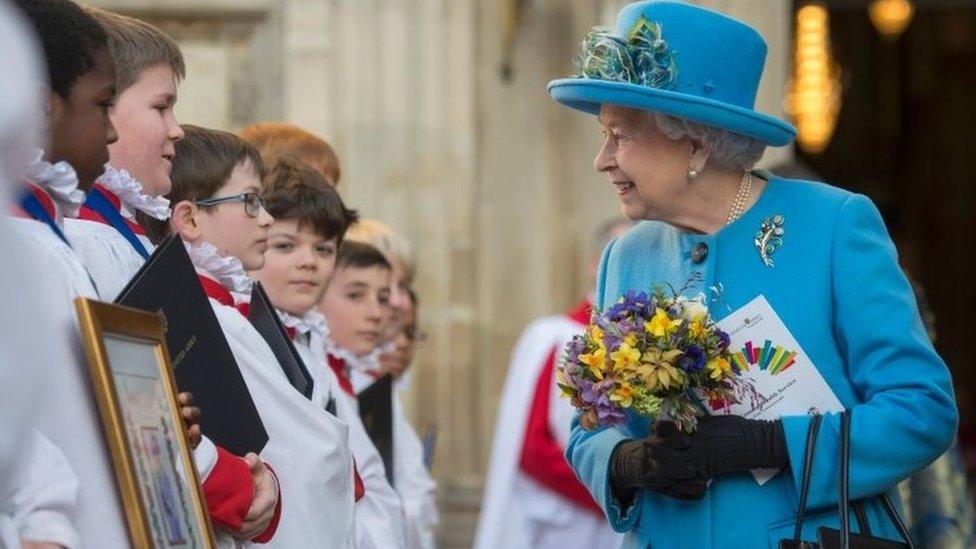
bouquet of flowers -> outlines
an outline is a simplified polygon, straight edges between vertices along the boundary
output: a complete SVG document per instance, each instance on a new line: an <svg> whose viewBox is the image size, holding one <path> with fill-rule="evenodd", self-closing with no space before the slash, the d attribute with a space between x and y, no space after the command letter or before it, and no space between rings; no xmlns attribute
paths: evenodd
<svg viewBox="0 0 976 549"><path fill-rule="evenodd" d="M626 422L627 411L659 421L672 421L688 433L694 430L698 417L707 413L702 402L706 400L713 411L725 408L748 392L739 378L741 372L729 357L729 335L717 327L709 314L704 295L689 299L674 291L657 288L652 292L631 291L606 310L595 310L585 332L576 336L568 343L557 372L558 385L563 393L581 413L580 424L585 430Z"/></svg>

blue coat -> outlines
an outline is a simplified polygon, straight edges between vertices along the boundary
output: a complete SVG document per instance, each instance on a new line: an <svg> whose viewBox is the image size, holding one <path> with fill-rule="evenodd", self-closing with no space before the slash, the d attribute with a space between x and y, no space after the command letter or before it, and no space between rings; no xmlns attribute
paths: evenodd
<svg viewBox="0 0 976 549"><path fill-rule="evenodd" d="M705 280L695 293L721 284L724 288L720 310L713 307L713 315L719 318L763 294L810 357L844 406L854 409L851 450L851 499L879 494L933 461L948 448L956 429L957 414L949 371L932 347L921 322L913 293L897 261L896 251L877 209L868 198L823 184L778 178L768 173L769 183L756 204L735 222L712 235L690 234L660 222L643 222L610 244L604 253L597 284L596 305L606 308L629 289L646 289L668 281L678 289L698 270ZM675 500L650 491L641 491L632 505L624 510L610 495L608 471L610 454L619 442L648 435L649 422L633 416L624 426L586 432L575 421L565 455L618 532L629 532L623 547L686 548L770 548L792 534L809 418L801 415L782 418L792 470L781 473L762 487L747 472L715 478L703 500L691 502ZM837 496L839 415L827 415L820 431L803 538L814 540L817 526L838 525ZM772 254L775 267L763 265L753 241L763 219L776 214L784 216L786 233L782 246ZM877 504L867 508L873 531L895 539L898 535ZM695 264L691 251L702 242L709 248L704 260Z"/></svg>

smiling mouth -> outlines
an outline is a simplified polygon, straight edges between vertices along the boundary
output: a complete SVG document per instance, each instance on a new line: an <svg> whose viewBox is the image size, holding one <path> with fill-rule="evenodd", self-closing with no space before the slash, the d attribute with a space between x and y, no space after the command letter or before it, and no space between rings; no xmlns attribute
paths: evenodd
<svg viewBox="0 0 976 549"><path fill-rule="evenodd" d="M618 195L622 195L626 194L632 190L636 187L635 183L628 181L613 181L611 182L616 188Z"/></svg>

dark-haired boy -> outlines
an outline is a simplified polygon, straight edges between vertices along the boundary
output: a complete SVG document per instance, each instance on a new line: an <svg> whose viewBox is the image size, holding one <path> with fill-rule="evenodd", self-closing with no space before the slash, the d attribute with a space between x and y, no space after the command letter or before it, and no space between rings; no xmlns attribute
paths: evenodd
<svg viewBox="0 0 976 549"><path fill-rule="evenodd" d="M50 298L44 308L54 321L36 328L50 332L46 350L54 354L57 373L44 380L47 396L35 422L37 429L61 449L79 481L73 521L80 536L80 545L88 547L128 547L129 539L116 489L112 465L102 437L101 426L80 347L72 300L77 296L98 297L86 271L67 242L63 232L63 218L76 216L86 190L90 188L108 157L107 144L117 139L108 114L114 95L114 65L106 46L106 37L100 26L76 5L66 0L17 0L13 3L25 16L42 45L48 71L47 106L48 150L39 152L21 187L15 229L25 246L38 251L37 282L46 289Z"/></svg>
<svg viewBox="0 0 976 549"><path fill-rule="evenodd" d="M327 361L324 348L329 329L323 316L315 310L334 269L337 251L347 227L357 219L356 213L346 208L338 194L317 170L295 159L280 159L264 179L265 203L275 222L268 234L268 246L263 267L249 274L262 283L285 324L295 330L295 344L313 377L316 389L314 398L321 407L334 401L336 416L349 425L349 444L366 490L355 506L355 545L358 549L398 547L403 545L402 509L398 495L388 481L381 457L365 430L350 386L343 388Z"/></svg>

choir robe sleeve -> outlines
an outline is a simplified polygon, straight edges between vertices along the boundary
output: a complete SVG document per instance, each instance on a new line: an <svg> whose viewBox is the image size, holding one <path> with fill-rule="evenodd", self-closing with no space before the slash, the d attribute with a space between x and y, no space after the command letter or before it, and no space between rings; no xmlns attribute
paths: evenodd
<svg viewBox="0 0 976 549"><path fill-rule="evenodd" d="M398 393L393 391L393 424L394 468L394 483L403 505L407 544L412 549L432 549L436 546L435 531L439 520L436 502L436 484L429 474L423 459L423 445L404 412Z"/></svg>
<svg viewBox="0 0 976 549"><path fill-rule="evenodd" d="M895 247L874 204L862 195L851 195L844 204L835 225L832 255L834 330L847 365L849 378L860 403L853 406L852 421L850 490L852 500L876 495L893 487L900 481L929 464L946 451L953 439L958 419L950 376L947 367L935 351L922 324L912 289L898 263ZM834 460L814 460L808 498L809 508L822 508L837 504L837 474ZM783 417L792 470L802 470L809 416ZM821 455L839 455L839 414L828 414L818 435L817 452ZM802 475L794 474L795 488L799 492Z"/></svg>
<svg viewBox="0 0 976 549"><path fill-rule="evenodd" d="M32 431L24 440L22 450L5 471L0 480L0 510L8 516L20 540L52 542L71 549L82 545L74 524L78 492L78 479L60 449L37 431Z"/></svg>
<svg viewBox="0 0 976 549"><path fill-rule="evenodd" d="M254 499L254 487L250 469L243 459L214 444L204 436L194 453L209 513L212 519L218 526L231 531L239 531ZM263 544L272 538L280 519L281 505L280 483L279 494L274 515L267 529L251 540ZM270 465L265 463L274 478L274 482L278 484L277 476Z"/></svg>
<svg viewBox="0 0 976 549"><path fill-rule="evenodd" d="M239 531L255 494L249 467L243 459L216 445L206 437L203 437L199 446L193 451L208 509L212 519L218 526L233 531Z"/></svg>

